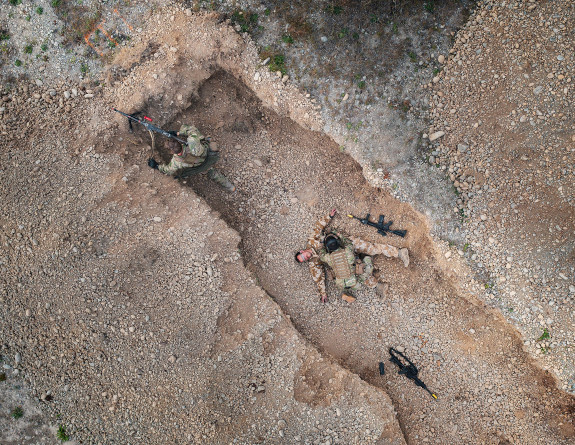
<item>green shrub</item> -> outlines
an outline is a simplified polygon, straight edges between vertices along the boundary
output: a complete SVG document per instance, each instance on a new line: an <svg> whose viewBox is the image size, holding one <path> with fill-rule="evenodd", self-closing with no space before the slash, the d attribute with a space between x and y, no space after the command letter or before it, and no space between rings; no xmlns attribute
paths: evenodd
<svg viewBox="0 0 575 445"><path fill-rule="evenodd" d="M13 5L14 6L20 5L22 2L22 0L9 0L9 3Z"/></svg>
<svg viewBox="0 0 575 445"><path fill-rule="evenodd" d="M10 416L15 419L20 419L24 414L22 407L16 407L11 411Z"/></svg>
<svg viewBox="0 0 575 445"><path fill-rule="evenodd" d="M66 429L64 425L59 425L56 435L58 439L64 442L69 440L69 436L66 431Z"/></svg>
<svg viewBox="0 0 575 445"><path fill-rule="evenodd" d="M24 53L29 54L31 54L33 51L33 45L29 44L30 45L25 46L24 51Z"/></svg>
<svg viewBox="0 0 575 445"><path fill-rule="evenodd" d="M18 59L16 59L14 63L16 65L14 66L20 67L22 65L22 61Z"/></svg>
<svg viewBox="0 0 575 445"><path fill-rule="evenodd" d="M44 10L43 9L42 7L37 7L36 10L36 12L38 15L42 15Z"/></svg>

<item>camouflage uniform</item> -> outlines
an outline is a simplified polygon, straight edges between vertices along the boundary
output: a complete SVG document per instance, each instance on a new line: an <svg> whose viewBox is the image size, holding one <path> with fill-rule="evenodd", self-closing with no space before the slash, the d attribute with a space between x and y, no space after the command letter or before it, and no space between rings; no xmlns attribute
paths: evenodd
<svg viewBox="0 0 575 445"><path fill-rule="evenodd" d="M163 173L168 175L186 177L191 173L194 174L192 169L197 168L206 162L209 154L212 165L218 160L218 153L210 151L209 143L203 136L195 126L191 125L183 124L179 131L180 136L187 136L187 143L183 148L182 154L173 154L170 163L158 165L158 170ZM208 171L208 177L225 188L234 187L223 174L212 167Z"/></svg>
<svg viewBox="0 0 575 445"><path fill-rule="evenodd" d="M386 256L395 258L399 257L399 249L393 246L384 244L373 244L356 237L345 237L338 235L342 243L346 261L348 266L353 272L352 276L341 279L336 279L335 284L341 290L349 289L356 290L360 288L362 284L368 281L372 281L375 285L375 278L371 276L373 269L373 264L371 256L381 254ZM324 297L327 295L326 291L324 271L323 265L325 264L331 268L335 266L332 255L328 254L323 245L323 232L331 220L330 216L328 215L322 218L316 223L313 234L308 240L306 248L312 250L313 254L309 262L309 267L312 278L316 284L320 296ZM356 254L364 254L363 265L364 271L360 274L355 274Z"/></svg>

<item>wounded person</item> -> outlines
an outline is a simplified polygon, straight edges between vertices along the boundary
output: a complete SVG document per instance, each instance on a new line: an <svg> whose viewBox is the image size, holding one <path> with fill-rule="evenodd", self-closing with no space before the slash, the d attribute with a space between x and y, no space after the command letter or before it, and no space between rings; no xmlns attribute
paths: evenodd
<svg viewBox="0 0 575 445"><path fill-rule="evenodd" d="M312 236L308 240L306 248L295 253L295 259L300 263L309 262L310 273L317 286L322 302L327 302L327 295L325 283L324 265L330 269L335 279L336 287L344 293L348 290L358 290L363 284L372 288L377 285L377 281L373 274L373 263L372 256L382 254L389 257L402 259L405 267L409 266L409 254L406 248L401 249L385 244L370 243L359 238L350 236L344 236L334 231L325 234L325 229L336 213L335 209L317 222Z"/></svg>

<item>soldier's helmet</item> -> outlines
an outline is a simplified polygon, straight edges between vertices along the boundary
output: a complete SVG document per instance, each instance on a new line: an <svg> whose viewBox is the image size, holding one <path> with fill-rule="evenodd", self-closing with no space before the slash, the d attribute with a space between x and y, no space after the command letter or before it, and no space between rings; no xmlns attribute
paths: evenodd
<svg viewBox="0 0 575 445"><path fill-rule="evenodd" d="M170 150L172 153L177 154L181 152L182 148L180 144L176 141L171 139L168 139L165 143L164 145L166 149Z"/></svg>
<svg viewBox="0 0 575 445"><path fill-rule="evenodd" d="M324 245L328 253L331 253L341 248L341 243L336 234L330 233L325 237L324 241Z"/></svg>

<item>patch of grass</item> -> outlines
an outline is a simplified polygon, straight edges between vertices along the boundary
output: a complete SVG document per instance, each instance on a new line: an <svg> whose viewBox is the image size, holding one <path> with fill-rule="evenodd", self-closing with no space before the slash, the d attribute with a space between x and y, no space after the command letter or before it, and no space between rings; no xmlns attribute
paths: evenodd
<svg viewBox="0 0 575 445"><path fill-rule="evenodd" d="M433 2L434 1L429 1L425 3L424 4L424 9L429 12L432 13L434 12L434 8L435 6Z"/></svg>
<svg viewBox="0 0 575 445"><path fill-rule="evenodd" d="M371 13L370 16L370 22L373 23L379 23L380 20L379 19L377 15L373 13Z"/></svg>
<svg viewBox="0 0 575 445"><path fill-rule="evenodd" d="M343 11L343 9L341 6L337 5L329 5L326 9L325 8L326 12L336 15L340 15Z"/></svg>
<svg viewBox="0 0 575 445"><path fill-rule="evenodd" d="M259 17L257 13L250 13L246 11L241 10L237 10L232 14L231 21L234 25L240 25L240 32L253 33L256 28L257 30L258 24L258 19Z"/></svg>
<svg viewBox="0 0 575 445"><path fill-rule="evenodd" d="M18 59L16 59L14 63L16 67L20 67L22 65L22 61Z"/></svg>
<svg viewBox="0 0 575 445"><path fill-rule="evenodd" d="M22 0L9 0L9 3L14 6L20 5L22 2Z"/></svg>
<svg viewBox="0 0 575 445"><path fill-rule="evenodd" d="M33 45L29 44L30 45L25 46L24 51L24 53L29 54L31 54L33 51Z"/></svg>
<svg viewBox="0 0 575 445"><path fill-rule="evenodd" d="M463 247L463 252L467 252L468 248L469 250L470 245L469 243L465 243Z"/></svg>
<svg viewBox="0 0 575 445"><path fill-rule="evenodd" d="M491 289L493 288L493 284L490 282L486 283L485 283L484 287L486 288L484 289Z"/></svg>
<svg viewBox="0 0 575 445"><path fill-rule="evenodd" d="M0 373L0 382L6 381L7 377L5 373Z"/></svg>
<svg viewBox="0 0 575 445"><path fill-rule="evenodd" d="M265 17L266 16L268 16L271 14L271 10L272 9L266 8L264 12Z"/></svg>
<svg viewBox="0 0 575 445"><path fill-rule="evenodd" d="M47 51L48 47L49 46L45 43L43 44L42 44L40 48L43 52Z"/></svg>
<svg viewBox="0 0 575 445"><path fill-rule="evenodd" d="M31 15L27 15L25 18L25 20L29 22L31 19Z"/></svg>
<svg viewBox="0 0 575 445"><path fill-rule="evenodd" d="M345 37L347 36L349 31L348 28L342 28L341 31L337 34L340 39Z"/></svg>
<svg viewBox="0 0 575 445"><path fill-rule="evenodd" d="M363 90L366 86L366 82L363 80L362 80L357 83L358 88Z"/></svg>
<svg viewBox="0 0 575 445"><path fill-rule="evenodd" d="M89 66L87 64L83 63L81 63L80 70L82 74L84 74L88 73L89 69Z"/></svg>
<svg viewBox="0 0 575 445"><path fill-rule="evenodd" d="M415 52L414 51L410 51L407 53L411 61L411 62L416 63L417 61L417 56Z"/></svg>
<svg viewBox="0 0 575 445"><path fill-rule="evenodd" d="M358 40L360 36L359 35L357 32L355 32L352 34L352 38L355 40Z"/></svg>
<svg viewBox="0 0 575 445"><path fill-rule="evenodd" d="M63 425L59 425L59 427L56 434L56 437L60 440L64 442L69 440L69 436L66 431L66 427Z"/></svg>
<svg viewBox="0 0 575 445"><path fill-rule="evenodd" d="M24 414L22 407L18 406L11 411L10 416L14 419L20 419Z"/></svg>
<svg viewBox="0 0 575 445"><path fill-rule="evenodd" d="M394 34L398 34L398 24L394 22L392 24L392 33Z"/></svg>
<svg viewBox="0 0 575 445"><path fill-rule="evenodd" d="M274 72L279 71L284 75L286 74L287 70L285 64L285 56L282 54L276 54L271 57L269 65L269 69Z"/></svg>
<svg viewBox="0 0 575 445"><path fill-rule="evenodd" d="M436 76L440 73L440 69L439 68L435 68L433 71L433 75Z"/></svg>
<svg viewBox="0 0 575 445"><path fill-rule="evenodd" d="M543 333L538 339L538 341L542 341L550 338L550 336L549 332L547 328L544 328Z"/></svg>
<svg viewBox="0 0 575 445"><path fill-rule="evenodd" d="M44 11L42 7L38 7L36 8L36 12L38 15L42 15Z"/></svg>
<svg viewBox="0 0 575 445"><path fill-rule="evenodd" d="M287 34L284 34L282 37L282 41L287 44L293 44L294 42L294 40L291 35Z"/></svg>
<svg viewBox="0 0 575 445"><path fill-rule="evenodd" d="M79 43L84 41L84 35L92 32L101 19L102 15L100 11L100 6L90 7L77 4L74 2L63 2L60 0L52 0L51 4L57 15L64 23L61 29L61 33L64 38L65 44Z"/></svg>
<svg viewBox="0 0 575 445"><path fill-rule="evenodd" d="M3 30L0 30L0 41L5 41L10 39L10 36L8 32Z"/></svg>
<svg viewBox="0 0 575 445"><path fill-rule="evenodd" d="M509 307L508 310L508 312L512 313L513 311L514 313L514 308L513 307Z"/></svg>

